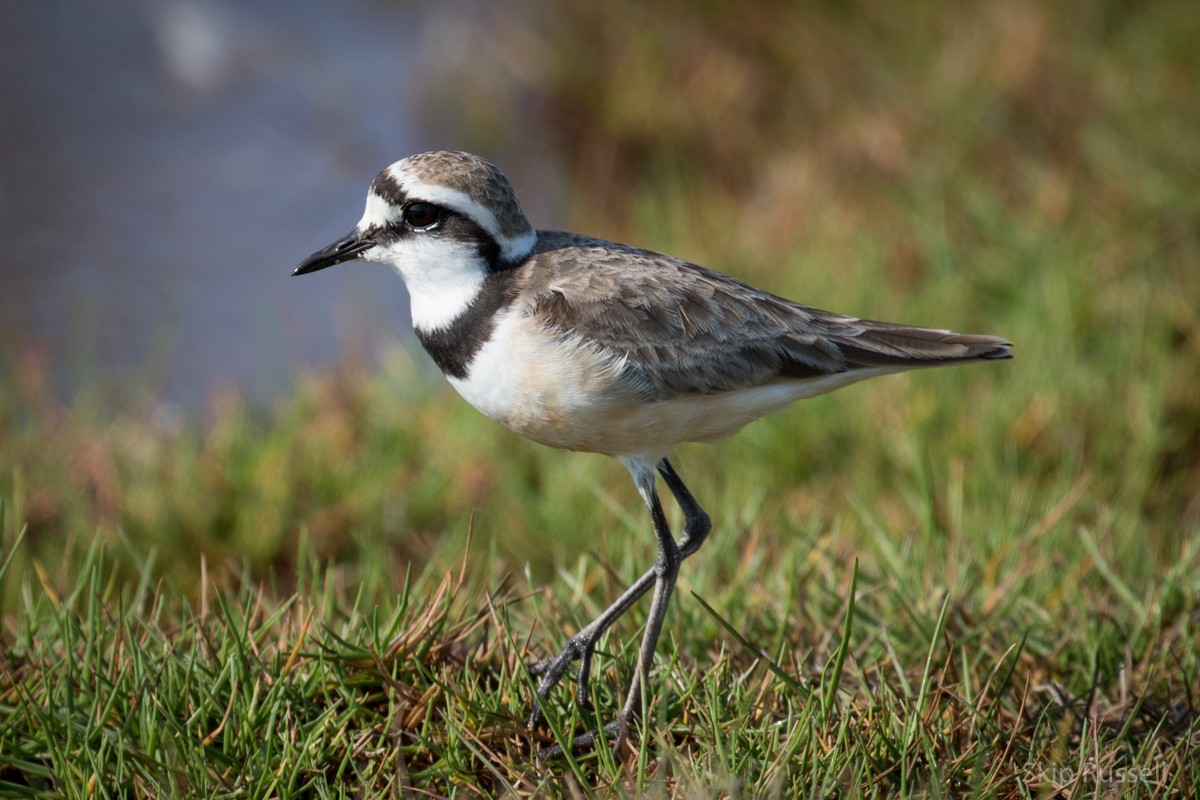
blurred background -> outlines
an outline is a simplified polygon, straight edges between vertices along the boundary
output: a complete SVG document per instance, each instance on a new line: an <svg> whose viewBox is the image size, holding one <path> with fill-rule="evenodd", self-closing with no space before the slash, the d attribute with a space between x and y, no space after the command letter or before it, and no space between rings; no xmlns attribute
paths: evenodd
<svg viewBox="0 0 1200 800"><path fill-rule="evenodd" d="M682 255L815 305L864 316L1004 334L1017 343L1015 367L863 388L745 440L757 455L743 479L779 489L776 512L805 521L852 476L869 484L922 462L903 448L854 455L863 433L833 410L929 435L944 454L996 449L977 474L1002 479L1013 524L1039 518L1081 480L1093 502L1073 504L1092 521L1117 513L1163 534L1160 556L1200 518L1200 263L1197 258L1200 223L1200 17L1193 2L847 2L381 2L49 0L0 6L0 464L9 497L5 537L23 526L45 542L95 533L277 565L303 530L327 554L362 538L434 539L476 509L510 532L517 557L548 559L536 531L556 522L536 499L555 492L586 505L609 493L607 466L543 467L543 455L483 426L447 394L408 337L404 285L379 267L358 266L293 281L292 267L357 221L368 181L385 165L420 149L471 149L503 166L538 227L565 227ZM903 502L896 509L884 525L904 529Z"/></svg>
<svg viewBox="0 0 1200 800"><path fill-rule="evenodd" d="M40 343L56 353L59 390L78 391L81 379L134 380L152 388L161 400L195 408L212 386L235 386L260 400L285 390L296 368L328 362L344 348L368 344L390 329L395 338L403 326L402 288L366 269L335 286L305 287L287 280L289 265L336 230L353 224L362 184L374 171L429 136L415 111L418 50L428 17L391 4L359 2L344 5L278 2L53 0L46 3L4 5L1 98L4 121L0 167L5 287L0 304L2 334L8 342Z"/></svg>

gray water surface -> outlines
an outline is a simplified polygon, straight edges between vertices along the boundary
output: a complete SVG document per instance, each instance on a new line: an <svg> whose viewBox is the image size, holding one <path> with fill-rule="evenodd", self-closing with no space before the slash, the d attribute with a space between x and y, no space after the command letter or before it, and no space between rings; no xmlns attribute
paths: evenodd
<svg viewBox="0 0 1200 800"><path fill-rule="evenodd" d="M411 85L422 20L416 9L367 0L342 3L212 0L157 2L39 0L0 5L0 346L11 353L33 342L52 348L59 363L71 363L106 380L148 380L165 400L195 407L214 385L235 385L259 400L286 390L296 369L326 363L348 348L374 348L380 338L403 338L407 330L407 301L402 282L382 268L358 264L303 278L289 277L298 260L349 230L361 212L366 186L382 165L434 143L420 140ZM79 375L59 376L69 392Z"/></svg>

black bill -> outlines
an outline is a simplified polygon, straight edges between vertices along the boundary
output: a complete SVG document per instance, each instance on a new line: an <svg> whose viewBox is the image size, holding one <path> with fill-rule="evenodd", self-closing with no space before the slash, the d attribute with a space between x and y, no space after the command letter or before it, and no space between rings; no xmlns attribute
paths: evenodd
<svg viewBox="0 0 1200 800"><path fill-rule="evenodd" d="M308 274L356 258L358 254L374 246L374 241L355 230L329 246L314 253L302 261L294 271L293 276Z"/></svg>

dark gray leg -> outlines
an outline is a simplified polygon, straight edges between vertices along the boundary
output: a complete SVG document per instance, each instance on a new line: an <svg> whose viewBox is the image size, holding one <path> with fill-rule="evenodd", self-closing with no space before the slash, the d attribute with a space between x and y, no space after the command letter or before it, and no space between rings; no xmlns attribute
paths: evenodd
<svg viewBox="0 0 1200 800"><path fill-rule="evenodd" d="M580 660L576 698L581 707L590 707L590 671L596 644L605 631L654 585L656 590L630 690L619 718L601 731L591 732L575 739L575 747L585 747L593 742L599 734L617 734L619 743L624 736L629 719L640 709L641 694L681 561L698 550L711 530L711 520L687 489L668 460L664 458L655 466L685 515L683 536L677 545L672 538L655 489L653 472L647 469L631 472L650 511L655 534L659 544L659 554L654 568L649 570L591 623L574 635L556 657L530 666L531 674L543 677L527 724L532 728L541 722L541 702L562 679L571 662ZM552 758L559 750L552 747L542 755Z"/></svg>
<svg viewBox="0 0 1200 800"><path fill-rule="evenodd" d="M613 748L619 750L623 741L627 738L629 721L641 711L642 693L676 582L683 558L680 547L673 538L655 490L653 473L647 471L647 481L639 481L639 489L649 508L659 550L653 570L655 579L650 609L634 673L625 703L617 719L616 738Z"/></svg>
<svg viewBox="0 0 1200 800"><path fill-rule="evenodd" d="M656 465L658 470L685 516L684 531L679 543L682 556L686 558L696 552L706 539L711 530L711 521L709 516L700 506L683 483L668 460L664 458Z"/></svg>

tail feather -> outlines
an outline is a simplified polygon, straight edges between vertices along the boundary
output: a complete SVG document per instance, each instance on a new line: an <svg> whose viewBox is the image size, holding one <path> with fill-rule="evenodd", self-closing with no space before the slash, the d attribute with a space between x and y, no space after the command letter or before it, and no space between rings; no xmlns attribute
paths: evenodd
<svg viewBox="0 0 1200 800"><path fill-rule="evenodd" d="M945 330L867 321L860 321L860 332L855 336L837 337L835 340L849 367L875 367L884 366L915 367L944 365L982 360L998 360L1012 358L1011 343L1000 337L981 334L961 334Z"/></svg>

